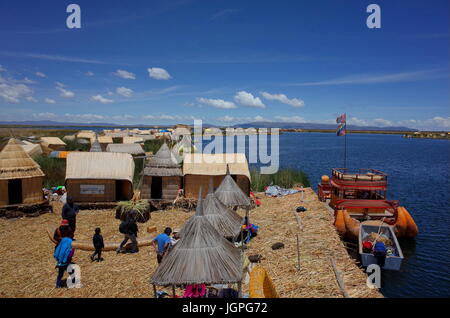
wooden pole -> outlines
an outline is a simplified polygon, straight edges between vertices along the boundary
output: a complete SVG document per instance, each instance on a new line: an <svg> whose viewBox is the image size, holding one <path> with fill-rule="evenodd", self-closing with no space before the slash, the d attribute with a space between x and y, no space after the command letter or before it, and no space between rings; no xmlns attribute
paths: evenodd
<svg viewBox="0 0 450 318"><path fill-rule="evenodd" d="M300 245L298 232L296 236L297 238L297 251L298 267L299 272L301 268L300 265Z"/></svg>
<svg viewBox="0 0 450 318"><path fill-rule="evenodd" d="M155 284L152 284L153 288L154 296L154 298L158 298L157 297L156 287Z"/></svg>
<svg viewBox="0 0 450 318"><path fill-rule="evenodd" d="M242 282L238 282L238 298L242 298Z"/></svg>
<svg viewBox="0 0 450 318"><path fill-rule="evenodd" d="M349 298L349 296L346 290L346 288L343 279L341 275L342 273L339 271L337 269L334 258L330 258L333 270L335 274L336 279L341 292L344 297L345 298Z"/></svg>
<svg viewBox="0 0 450 318"><path fill-rule="evenodd" d="M172 285L173 298L175 298L176 294L175 293L175 285Z"/></svg>

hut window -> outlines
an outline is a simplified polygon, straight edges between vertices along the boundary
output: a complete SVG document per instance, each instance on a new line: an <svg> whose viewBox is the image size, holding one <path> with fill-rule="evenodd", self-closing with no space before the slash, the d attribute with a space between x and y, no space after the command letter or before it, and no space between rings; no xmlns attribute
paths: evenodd
<svg viewBox="0 0 450 318"><path fill-rule="evenodd" d="M22 203L22 179L10 179L12 180L8 180L8 196L9 204L18 204Z"/></svg>
<svg viewBox="0 0 450 318"><path fill-rule="evenodd" d="M161 199L162 197L162 177L153 176L152 178L151 189L151 198L154 199Z"/></svg>

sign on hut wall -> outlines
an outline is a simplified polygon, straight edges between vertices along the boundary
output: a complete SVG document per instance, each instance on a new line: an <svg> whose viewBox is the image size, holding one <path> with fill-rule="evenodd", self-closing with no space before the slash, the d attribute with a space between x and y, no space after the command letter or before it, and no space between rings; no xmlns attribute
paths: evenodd
<svg viewBox="0 0 450 318"><path fill-rule="evenodd" d="M85 184L81 184L80 187L80 194L104 194L105 192L105 185L101 185L91 184L89 185Z"/></svg>

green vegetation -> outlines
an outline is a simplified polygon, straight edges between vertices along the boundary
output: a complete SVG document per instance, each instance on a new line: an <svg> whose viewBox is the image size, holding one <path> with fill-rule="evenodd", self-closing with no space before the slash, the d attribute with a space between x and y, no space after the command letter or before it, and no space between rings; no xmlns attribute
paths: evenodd
<svg viewBox="0 0 450 318"><path fill-rule="evenodd" d="M141 174L143 170L145 162L144 160L146 159L142 158L134 158L135 167L133 179L133 186L135 189L138 188L140 180L141 180Z"/></svg>
<svg viewBox="0 0 450 318"><path fill-rule="evenodd" d="M67 151L89 151L90 149L90 144L82 144L75 140L64 140L65 144L66 142L67 148L66 146Z"/></svg>
<svg viewBox="0 0 450 318"><path fill-rule="evenodd" d="M45 175L44 180L44 187L48 188L61 185L64 185L65 181L66 163L66 159L54 158L50 158L43 155L40 155L34 159L40 166Z"/></svg>
<svg viewBox="0 0 450 318"><path fill-rule="evenodd" d="M260 174L260 172L255 169L250 170L251 178L251 187L252 191L258 192L262 192L266 186L273 185L277 185L284 188L292 188L298 186L310 187L309 177L301 170L289 169L283 169L274 174Z"/></svg>
<svg viewBox="0 0 450 318"><path fill-rule="evenodd" d="M144 146L144 151L147 152L151 152L154 154L157 152L164 142L164 139L155 139L153 140L149 140L145 141Z"/></svg>

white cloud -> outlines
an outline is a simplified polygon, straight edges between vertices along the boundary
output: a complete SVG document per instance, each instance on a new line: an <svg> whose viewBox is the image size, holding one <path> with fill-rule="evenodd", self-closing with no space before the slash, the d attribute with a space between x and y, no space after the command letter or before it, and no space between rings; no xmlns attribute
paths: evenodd
<svg viewBox="0 0 450 318"><path fill-rule="evenodd" d="M81 121L100 120L104 120L106 117L102 115L94 114L71 114L67 113L63 115L72 121Z"/></svg>
<svg viewBox="0 0 450 318"><path fill-rule="evenodd" d="M113 73L113 75L126 79L136 79L136 75L134 73L123 70L117 70L117 71Z"/></svg>
<svg viewBox="0 0 450 318"><path fill-rule="evenodd" d="M224 122L231 122L236 121L236 118L227 115L219 118L218 119L219 121Z"/></svg>
<svg viewBox="0 0 450 318"><path fill-rule="evenodd" d="M302 117L298 116L297 116L275 116L275 119L282 122L288 122L303 123L307 121Z"/></svg>
<svg viewBox="0 0 450 318"><path fill-rule="evenodd" d="M90 76L88 77L94 76L94 73L90 71L89 71L85 73L85 76Z"/></svg>
<svg viewBox="0 0 450 318"><path fill-rule="evenodd" d="M38 100L32 96L28 96L27 98L26 96L26 100L30 102L37 102Z"/></svg>
<svg viewBox="0 0 450 318"><path fill-rule="evenodd" d="M202 104L209 106L216 107L214 108L230 109L237 108L237 107L233 102L225 101L221 99L215 99L201 98L197 98L197 101Z"/></svg>
<svg viewBox="0 0 450 318"><path fill-rule="evenodd" d="M167 80L171 78L170 74L164 69L162 68L152 67L154 68L148 68L149 76L152 78L159 80Z"/></svg>
<svg viewBox="0 0 450 318"><path fill-rule="evenodd" d="M252 94L245 91L239 91L234 97L235 101L244 106L252 107L265 108L265 106L262 102L259 97L254 97Z"/></svg>
<svg viewBox="0 0 450 318"><path fill-rule="evenodd" d="M315 86L334 85L357 84L370 84L383 83L404 82L424 80L428 80L448 77L448 74L439 70L435 69L433 70L417 71L407 72L403 72L387 74L359 74L342 77L334 79L321 81L292 84L298 86Z"/></svg>
<svg viewBox="0 0 450 318"><path fill-rule="evenodd" d="M12 79L6 79L0 76L0 97L8 103L12 103L16 104L19 103L21 98L25 98L32 95L33 90L27 85L20 83L24 81L19 81Z"/></svg>
<svg viewBox="0 0 450 318"><path fill-rule="evenodd" d="M92 96L91 99L91 100L99 102L103 104L113 103L114 101L110 99L108 99L99 94L99 95Z"/></svg>
<svg viewBox="0 0 450 318"><path fill-rule="evenodd" d="M133 93L133 90L125 87L119 87L116 89L116 93L125 97L131 97Z"/></svg>
<svg viewBox="0 0 450 318"><path fill-rule="evenodd" d="M1 64L0 67L0 72L6 72L7 71L6 68L4 68Z"/></svg>
<svg viewBox="0 0 450 318"><path fill-rule="evenodd" d="M304 101L300 99L294 98L290 99L284 94L271 94L267 92L261 92L261 94L265 99L270 100L276 100L281 102L282 103L289 105L293 107L303 107L304 105Z"/></svg>
<svg viewBox="0 0 450 318"><path fill-rule="evenodd" d="M55 113L47 112L43 112L41 113L36 113L31 115L35 118L42 119L53 119L57 118L57 115Z"/></svg>
<svg viewBox="0 0 450 318"><path fill-rule="evenodd" d="M257 122L262 122L269 121L271 120L266 119L263 117L259 115L256 116L252 119Z"/></svg>
<svg viewBox="0 0 450 318"><path fill-rule="evenodd" d="M56 89L60 92L60 96L66 98L71 98L75 96L75 94L71 91L64 88L60 86L56 86Z"/></svg>
<svg viewBox="0 0 450 318"><path fill-rule="evenodd" d="M64 87L66 86L62 83L58 81L56 81L55 84L60 87Z"/></svg>
<svg viewBox="0 0 450 318"><path fill-rule="evenodd" d="M45 97L44 102L50 104L55 104L56 102L54 99L46 98Z"/></svg>
<svg viewBox="0 0 450 318"><path fill-rule="evenodd" d="M36 72L35 75L42 78L47 78L47 75L41 72Z"/></svg>

